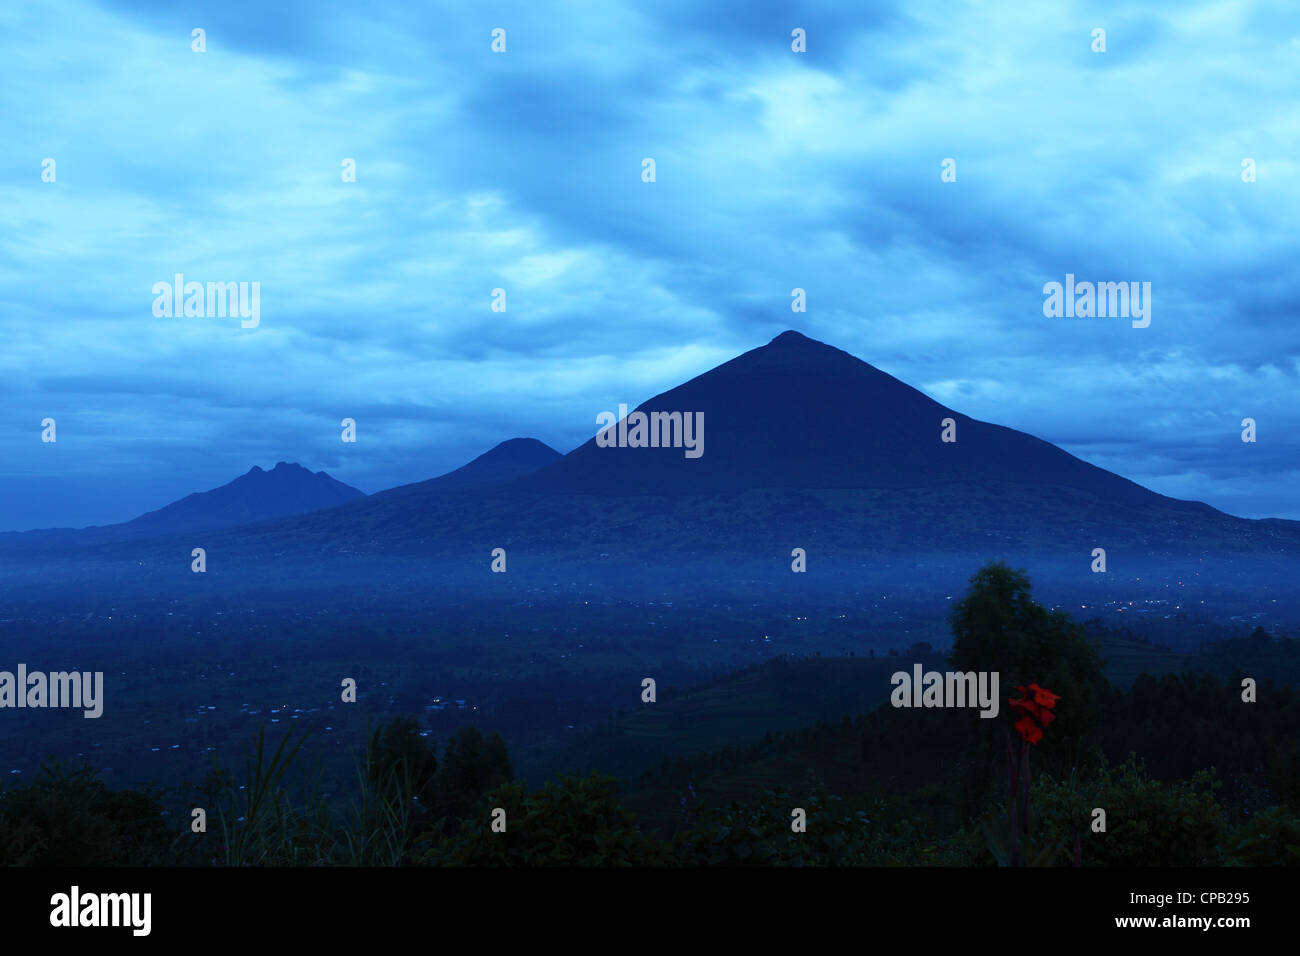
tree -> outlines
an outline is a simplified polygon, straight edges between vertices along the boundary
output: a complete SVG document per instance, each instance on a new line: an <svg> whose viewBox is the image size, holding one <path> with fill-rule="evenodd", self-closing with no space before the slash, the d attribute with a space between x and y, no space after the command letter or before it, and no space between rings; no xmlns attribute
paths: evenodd
<svg viewBox="0 0 1300 956"><path fill-rule="evenodd" d="M1064 756L1071 764L1077 757L1083 738L1097 723L1100 702L1108 691L1101 660L1081 627L1061 611L1049 611L1032 599L1030 582L1025 570L1014 570L1000 561L983 565L971 579L969 591L955 607L950 618L954 641L950 662L956 670L998 672L1002 714L1008 714L1007 700L1016 686L1037 683L1061 696L1052 736L1042 747L1043 752Z"/></svg>
<svg viewBox="0 0 1300 956"><path fill-rule="evenodd" d="M367 776L371 787L384 796L392 796L395 790L405 790L427 804L433 799L437 759L420 736L418 721L413 717L399 716L378 727L372 736L368 772Z"/></svg>
<svg viewBox="0 0 1300 956"><path fill-rule="evenodd" d="M447 743L437 784L438 800L443 810L454 820L462 819L475 807L481 796L490 790L512 781L513 772L504 740L495 732L485 739L476 726L463 729Z"/></svg>
<svg viewBox="0 0 1300 956"><path fill-rule="evenodd" d="M155 793L148 790L110 791L89 765L73 768L57 762L44 762L31 785L0 791L0 865L80 868L119 865L157 865L168 861L172 836L162 817L162 808Z"/></svg>

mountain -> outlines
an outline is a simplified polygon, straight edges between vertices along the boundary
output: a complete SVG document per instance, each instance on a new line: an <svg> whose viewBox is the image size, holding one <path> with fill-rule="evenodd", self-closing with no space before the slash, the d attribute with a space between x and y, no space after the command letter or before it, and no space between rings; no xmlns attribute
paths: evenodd
<svg viewBox="0 0 1300 956"><path fill-rule="evenodd" d="M221 529L324 509L367 497L364 493L333 478L323 471L312 472L298 464L281 461L270 472L254 465L247 473L216 489L192 494L159 509L140 516L119 526L125 533L158 535L189 531Z"/></svg>
<svg viewBox="0 0 1300 956"><path fill-rule="evenodd" d="M514 438L500 443L461 467L435 478L401 487L402 493L417 493L421 491L463 491L473 489L484 489L503 484L535 471L561 458L560 453L537 439L529 438Z"/></svg>
<svg viewBox="0 0 1300 956"><path fill-rule="evenodd" d="M708 555L745 554L770 561L798 546L822 551L1058 556L1072 566L1098 546L1122 551L1130 569L1141 555L1242 553L1300 556L1300 522L1240 520L1200 503L1169 498L1086 462L1039 438L962 414L841 350L789 330L769 342L638 405L637 411L702 415L701 455L689 458L687 447L601 447L596 436L560 459L502 484L464 484L457 473L378 494L323 515L307 515L262 527L230 545L263 554L406 553L468 562L484 548L512 546L536 555L638 554L648 574L659 568L658 554L691 552L718 574ZM941 441L945 418L954 422L956 442Z"/></svg>
<svg viewBox="0 0 1300 956"><path fill-rule="evenodd" d="M520 488L549 493L710 494L756 488L827 489L913 489L994 481L1023 482L1077 489L1128 504L1162 498L1131 481L1084 462L1045 441L1005 427L979 421L937 403L924 394L846 352L788 330L769 342L639 405L635 412L702 412L704 443L699 458L687 457L683 448L599 447L594 437L553 465L518 483ZM941 421L954 419L956 442L941 442Z"/></svg>
<svg viewBox="0 0 1300 956"><path fill-rule="evenodd" d="M659 581L666 592L707 591L727 577L755 587L770 587L780 571L781 586L841 592L892 574L901 588L919 580L942 581L946 594L981 561L999 557L1098 586L1117 577L1089 573L1093 548L1106 548L1112 568L1132 577L1160 574L1181 588L1190 574L1228 590L1251 589L1268 579L1293 577L1300 550L1300 521L1238 519L1205 505L1162 496L1026 433L967 417L842 350L790 331L637 406L640 412L699 413L704 424L697 458L685 447L602 447L596 436L563 457L527 438L508 441L447 475L315 511L331 503L289 497L299 513L247 527L228 527L270 517L291 503L247 491L225 506L199 495L131 524L158 532L183 528L195 513L227 523L227 531L204 538L210 552L224 554L223 573L257 580L276 561L283 579L317 583L328 572L354 584L369 566L421 588L476 588L485 579L486 555L499 546L510 550L512 571L565 566L564 578L629 589ZM82 547L75 534L56 546L84 561L174 569L184 540ZM810 574L790 574L791 550L807 548ZM11 572L36 576L35 566L10 546ZM941 440L945 418L954 423L956 442Z"/></svg>
<svg viewBox="0 0 1300 956"><path fill-rule="evenodd" d="M137 542L200 531L217 532L246 524L286 518L365 499L366 493L336 480L323 471L312 472L298 464L280 462L269 472L255 465L247 473L216 489L195 493L124 523L75 529L56 528L0 533L0 555L16 556L19 562L44 554L51 555L68 552L96 553L105 547L110 555L128 553L142 547Z"/></svg>

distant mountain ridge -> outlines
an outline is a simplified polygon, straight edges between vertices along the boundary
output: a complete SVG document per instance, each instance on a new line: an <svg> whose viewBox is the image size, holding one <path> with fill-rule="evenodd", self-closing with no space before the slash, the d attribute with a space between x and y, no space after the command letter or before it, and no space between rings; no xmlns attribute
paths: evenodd
<svg viewBox="0 0 1300 956"><path fill-rule="evenodd" d="M171 534L195 531L217 531L252 523L297 515L333 507L366 497L364 492L336 480L323 471L313 472L298 464L281 461L269 472L256 465L241 477L209 491L194 493L123 523L83 528L52 528L0 533L0 543L19 547L27 543L37 546L89 545L150 538Z"/></svg>
<svg viewBox="0 0 1300 956"><path fill-rule="evenodd" d="M689 564L665 557L691 554L706 566L717 554L788 565L792 547L814 548L820 553L889 553L904 561L921 552L1006 557L1033 553L1087 566L1092 548L1105 547L1129 569L1162 553L1195 563L1201 555L1251 555L1268 560L1300 558L1300 521L1240 519L1201 503L1168 498L1074 456L1040 438L958 413L844 351L789 331L637 406L640 411L703 413L702 456L690 459L682 447L600 447L594 437L564 456L533 439L511 439L446 475L342 502L326 512L305 509L251 526L231 526L210 541L233 559L225 567L251 569L273 559L319 571L331 555L352 563L364 555L405 555L450 563L472 575L492 548L582 562L598 556L636 555L644 568L667 567L686 577ZM119 544L97 551L96 560L147 560L149 548ZM138 518L135 528L164 529L163 514ZM221 513L232 521L259 520L232 508ZM168 555L182 542L158 542L153 552ZM955 430L955 443L942 440L947 419ZM171 506L177 518L188 498ZM77 544L74 532L59 548Z"/></svg>
<svg viewBox="0 0 1300 956"><path fill-rule="evenodd" d="M53 528L0 533L0 546L43 550L102 545L200 531L217 532L277 519L297 517L367 498L367 494L320 471L314 473L299 464L280 461L270 472L257 466L227 484L208 491L195 493L120 524L79 528ZM438 477L377 493L400 497L430 492L466 492L491 490L563 457L559 452L534 438L516 438L505 441L460 467Z"/></svg>
<svg viewBox="0 0 1300 956"><path fill-rule="evenodd" d="M121 528L134 532L165 534L187 531L222 529L329 508L366 497L365 492L338 481L323 471L312 472L299 464L280 461L269 472L255 465L245 474L218 488L193 494L125 523Z"/></svg>
<svg viewBox="0 0 1300 956"><path fill-rule="evenodd" d="M958 413L844 351L791 331L638 405L637 410L704 414L703 455L690 459L682 447L601 447L594 436L575 450L513 480L449 495L453 485L436 479L395 488L321 516L309 515L260 528L229 544L261 554L412 553L458 561L485 548L510 545L538 555L639 554L647 563L666 553L785 555L795 545L851 551L1084 554L1097 545L1122 550L1128 554L1230 552L1300 556L1300 521L1239 519L1201 503L1171 499L1088 463L1039 438ZM945 419L952 419L956 442L942 441Z"/></svg>

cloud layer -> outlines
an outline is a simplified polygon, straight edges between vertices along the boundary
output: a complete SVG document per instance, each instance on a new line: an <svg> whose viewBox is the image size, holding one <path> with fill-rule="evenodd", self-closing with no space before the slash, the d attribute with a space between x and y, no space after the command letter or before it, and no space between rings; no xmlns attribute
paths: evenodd
<svg viewBox="0 0 1300 956"><path fill-rule="evenodd" d="M596 412L660 392L792 327L849 351L971 416L1023 429L1165 494L1202 500L1238 515L1300 517L1300 328L1293 266L1300 240L1300 124L1292 83L1300 52L1300 10L1287 3L1130 3L1122 14L1094 4L835 4L744 3L384 5L384 9L233 2L221 5L70 2L0 11L0 458L0 529L115 522L279 460L298 461L370 492L443 473L509 436L533 435L566 452L594 433ZM1042 286L1067 275L1152 283L1152 326L1134 330L1126 320L1045 318ZM262 323L248 331L235 318L156 318L151 287L179 272L192 281L259 281ZM342 418L358 420L358 444L339 442ZM56 418L59 442L41 444L39 422ZM1258 443L1240 442L1242 417L1257 419ZM790 312L792 288L807 289L807 313ZM790 51L793 28L807 30L807 53ZM191 52L192 29L205 29L207 53ZM491 311L492 289L506 289L507 312ZM943 159L956 160L957 182L940 181ZM641 181L643 158L655 158L657 182ZM495 27L506 29L506 53L490 50ZM56 182L41 182L43 159L56 160ZM1106 53L1092 52L1094 28L1106 30ZM1257 182L1242 182L1244 158L1255 160ZM342 182L343 160L355 160L357 182Z"/></svg>

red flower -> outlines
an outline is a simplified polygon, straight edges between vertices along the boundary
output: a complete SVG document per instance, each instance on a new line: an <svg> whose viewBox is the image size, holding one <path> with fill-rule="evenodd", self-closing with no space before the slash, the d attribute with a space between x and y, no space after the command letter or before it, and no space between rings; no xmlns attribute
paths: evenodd
<svg viewBox="0 0 1300 956"><path fill-rule="evenodd" d="M1026 742L1036 745L1043 737L1043 731L1056 718L1052 711L1060 696L1035 684L1015 687L1024 697L1009 700L1010 707L1019 717L1014 726L1016 730Z"/></svg>
<svg viewBox="0 0 1300 956"><path fill-rule="evenodd" d="M1043 738L1043 731L1030 717L1026 716L1016 722L1015 728L1024 740L1031 744L1036 744Z"/></svg>
<svg viewBox="0 0 1300 956"><path fill-rule="evenodd" d="M1009 701L1012 709L1024 715L1037 719L1042 712L1040 707L1031 699L1014 699Z"/></svg>
<svg viewBox="0 0 1300 956"><path fill-rule="evenodd" d="M1027 688L1033 692L1034 702L1042 707L1050 709L1054 707L1056 703L1060 698L1059 695L1045 689L1034 683ZM1019 688L1023 692L1024 688Z"/></svg>

